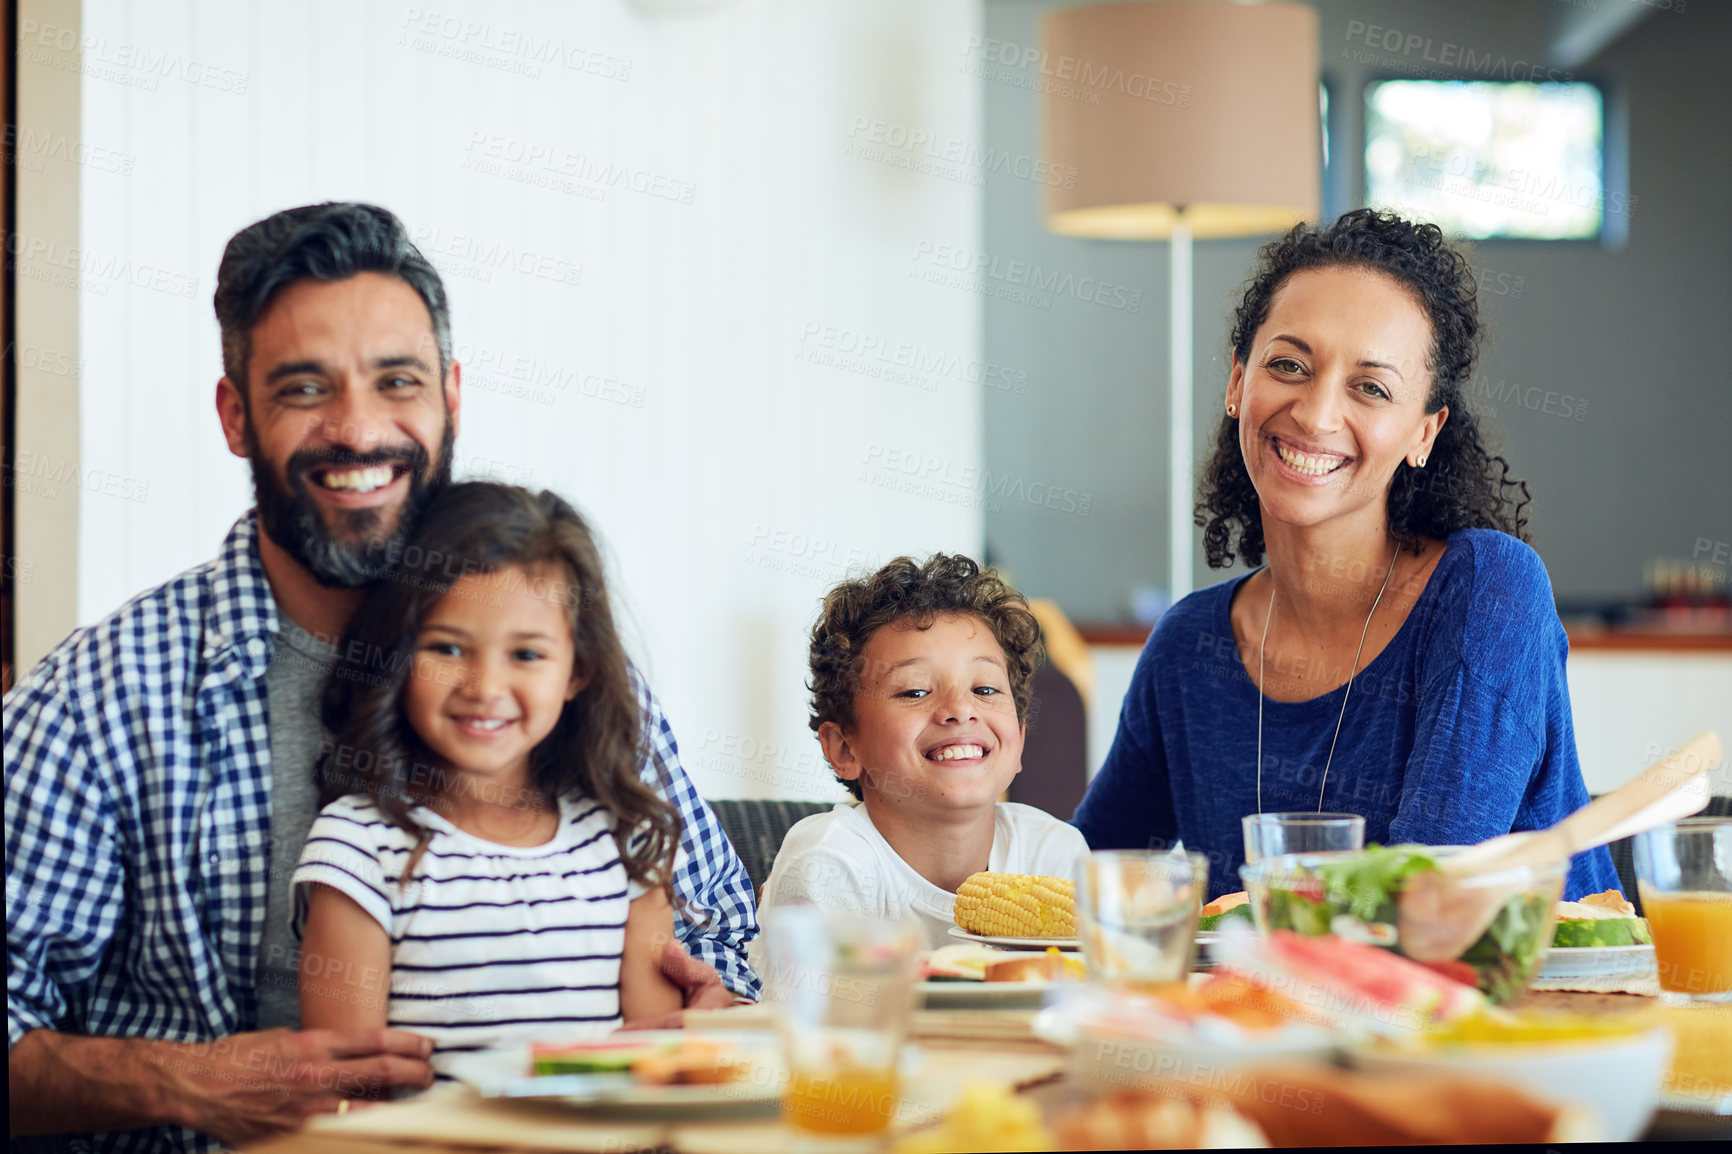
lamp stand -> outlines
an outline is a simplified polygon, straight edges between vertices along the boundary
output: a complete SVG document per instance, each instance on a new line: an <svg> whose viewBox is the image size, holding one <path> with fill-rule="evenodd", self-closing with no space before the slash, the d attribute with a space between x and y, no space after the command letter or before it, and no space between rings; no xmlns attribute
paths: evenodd
<svg viewBox="0 0 1732 1154"><path fill-rule="evenodd" d="M1193 467L1193 315L1192 230L1181 208L1172 229L1169 286L1170 320L1170 375L1169 580L1172 605L1191 592L1193 577L1192 473Z"/></svg>

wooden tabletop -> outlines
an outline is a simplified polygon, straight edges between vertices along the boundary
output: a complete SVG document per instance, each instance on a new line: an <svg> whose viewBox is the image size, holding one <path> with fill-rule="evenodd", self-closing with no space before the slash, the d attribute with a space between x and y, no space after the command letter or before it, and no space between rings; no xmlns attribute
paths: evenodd
<svg viewBox="0 0 1732 1154"><path fill-rule="evenodd" d="M774 1104L760 1103L731 1114L691 1116L580 1112L561 1105L483 1099L467 1086L444 1084L414 1099L359 1108L341 1116L320 1117L296 1134L248 1147L247 1154L402 1154L406 1149L428 1154L475 1154L478 1149L629 1154L633 1151L664 1150L690 1154L794 1154L798 1138L778 1121ZM904 1133L938 1120L968 1081L981 1079L1035 1092L1037 1101L1074 1097L1064 1079L1067 1055L1028 1033L1031 1011L951 1011L918 1014L914 1032L923 1055L917 1075L906 1079L892 1133ZM1518 1003L1525 1008L1605 1014L1638 1011L1654 1005L1652 998L1618 993L1534 992ZM1645 1138L1729 1137L1726 1120L1662 1112ZM765 1015L761 1006L702 1015L697 1024L705 1028L760 1029Z"/></svg>
<svg viewBox="0 0 1732 1154"><path fill-rule="evenodd" d="M482 1099L470 1087L444 1082L415 1099L355 1109L343 1116L321 1116L297 1133L246 1148L247 1154L383 1154L408 1148L428 1154L474 1154L478 1148L529 1151L580 1151L592 1154L624 1154L631 1151L670 1150L690 1154L793 1154L800 1137L780 1123L775 1101L695 1114L666 1109L654 1114L616 1110L575 1110L559 1104ZM1023 1089L1051 1082L1062 1073L1065 1055L1030 1038L1020 1042L998 1040L988 1043L938 1039L921 1043L922 1059L915 1073L905 1079L891 1133L904 1133L936 1122L968 1081L979 1079Z"/></svg>

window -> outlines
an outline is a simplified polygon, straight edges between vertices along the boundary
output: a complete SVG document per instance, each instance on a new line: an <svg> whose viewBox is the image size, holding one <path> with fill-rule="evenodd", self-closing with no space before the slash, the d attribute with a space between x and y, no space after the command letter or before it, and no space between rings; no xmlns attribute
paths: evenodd
<svg viewBox="0 0 1732 1154"><path fill-rule="evenodd" d="M1321 130L1322 165L1325 173L1329 170L1330 161L1329 94L1327 82L1319 80L1319 122Z"/></svg>
<svg viewBox="0 0 1732 1154"><path fill-rule="evenodd" d="M1605 117L1602 91L1591 83L1548 83L1393 80L1371 84L1366 91L1366 203L1436 223L1447 234L1472 238L1593 239L1601 237L1607 210L1622 212L1619 203L1607 204L1605 172Z"/></svg>

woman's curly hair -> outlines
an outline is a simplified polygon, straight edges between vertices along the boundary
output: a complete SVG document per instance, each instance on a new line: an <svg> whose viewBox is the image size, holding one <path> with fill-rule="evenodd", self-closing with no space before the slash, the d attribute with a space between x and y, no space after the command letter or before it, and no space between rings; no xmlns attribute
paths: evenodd
<svg viewBox="0 0 1732 1154"><path fill-rule="evenodd" d="M812 633L810 651L811 730L816 731L826 722L834 722L846 730L854 725L854 697L864 677L864 647L881 627L907 622L920 629L929 629L941 614L966 614L985 622L1004 652L1018 721L1026 721L1032 697L1032 677L1045 655L1040 627L1023 595L969 557L935 553L922 565L902 555L869 576L840 583L827 594ZM839 779L857 800L863 796L859 782Z"/></svg>
<svg viewBox="0 0 1732 1154"><path fill-rule="evenodd" d="M1410 290L1428 315L1433 337L1427 365L1434 379L1425 405L1427 414L1448 406L1450 415L1436 438L1424 470L1399 462L1386 499L1391 534L1411 549L1421 537L1442 538L1461 528L1494 528L1526 541L1528 486L1511 476L1508 461L1485 448L1478 422L1465 403L1464 388L1471 376L1481 336L1476 283L1467 259L1450 245L1435 225L1413 223L1387 212L1363 208L1344 214L1325 229L1302 224L1261 250L1259 266L1234 313L1231 346L1240 365L1248 361L1254 336L1267 318L1273 296L1292 275L1302 270L1345 266L1380 271ZM1223 417L1217 431L1214 449L1202 475L1195 522L1204 529L1204 548L1211 568L1230 565L1235 554L1249 566L1262 563L1265 547L1259 500L1240 450L1237 417Z"/></svg>

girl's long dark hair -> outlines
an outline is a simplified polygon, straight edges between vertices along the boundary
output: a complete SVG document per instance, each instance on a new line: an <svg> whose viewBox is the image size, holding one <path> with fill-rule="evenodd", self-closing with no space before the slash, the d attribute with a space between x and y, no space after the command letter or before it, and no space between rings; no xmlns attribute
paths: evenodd
<svg viewBox="0 0 1732 1154"><path fill-rule="evenodd" d="M586 524L569 503L549 491L535 495L520 487L476 482L451 485L433 499L414 538L387 573L369 588L340 644L337 664L324 689L321 715L334 740L315 768L322 805L347 794L365 794L396 825L414 834L424 848L428 834L411 816L412 808L432 802L447 779L439 761L407 722L403 693L413 672L419 629L431 608L465 575L497 575L498 589L521 573L535 594L556 598L565 608L574 639L574 669L589 679L531 755L530 778L536 800L580 796L591 797L612 811L620 854L631 879L652 887L668 887L681 827L677 810L641 779L648 737L627 660L613 622L600 553ZM402 875L407 882L419 849Z"/></svg>
<svg viewBox="0 0 1732 1154"><path fill-rule="evenodd" d="M1464 388L1470 379L1481 336L1475 281L1465 256L1451 247L1435 224L1415 224L1386 212L1361 208L1343 215L1325 229L1302 224L1261 250L1259 265L1235 313L1231 337L1233 352L1242 365L1248 361L1254 336L1266 319L1274 293L1297 271L1328 267L1361 267L1386 274L1414 294L1428 315L1433 337L1427 363L1434 379L1424 408L1430 414L1447 405L1450 411L1422 470L1400 461L1392 479L1386 505L1391 535L1413 549L1422 537L1440 539L1462 528L1491 528L1527 541L1525 508L1531 499L1525 482L1511 477L1508 461L1485 448L1477 419L1466 404ZM1239 444L1237 417L1222 417L1213 450L1201 476L1195 522L1204 529L1204 548L1211 568L1230 565L1236 554L1248 566L1260 565L1265 550L1260 505Z"/></svg>

